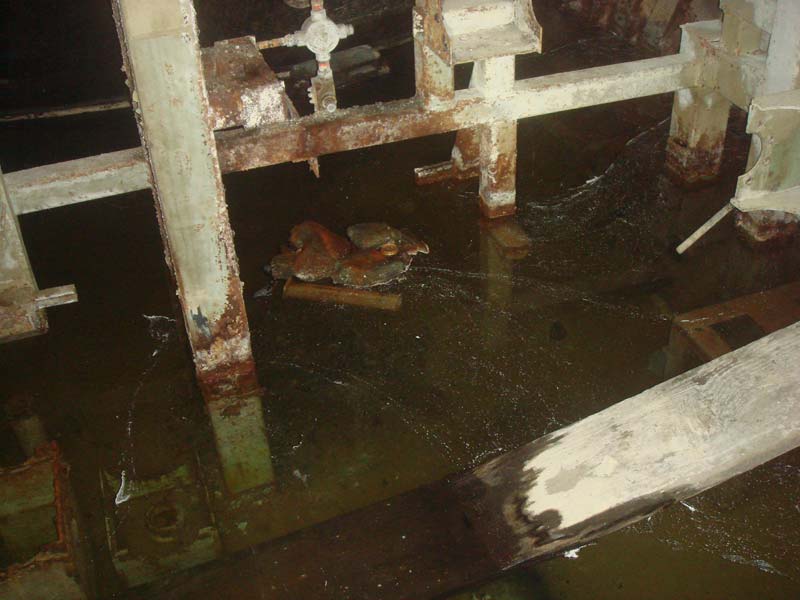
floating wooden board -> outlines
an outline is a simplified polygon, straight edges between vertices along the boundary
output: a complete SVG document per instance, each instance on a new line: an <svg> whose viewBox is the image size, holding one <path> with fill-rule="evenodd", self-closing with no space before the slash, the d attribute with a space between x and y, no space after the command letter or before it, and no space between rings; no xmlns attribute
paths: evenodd
<svg viewBox="0 0 800 600"><path fill-rule="evenodd" d="M158 597L174 599L192 597L287 600L313 599L426 600L487 579L516 565L557 555L646 517L660 509L690 497L799 446L800 439L800 323L780 331L493 460L477 468L246 551L211 568L184 575Z"/></svg>
<svg viewBox="0 0 800 600"><path fill-rule="evenodd" d="M288 298L357 306L365 308L394 311L399 310L402 304L402 296L398 294L380 292L369 290L330 285L300 282L291 278L286 280L283 290L283 297Z"/></svg>

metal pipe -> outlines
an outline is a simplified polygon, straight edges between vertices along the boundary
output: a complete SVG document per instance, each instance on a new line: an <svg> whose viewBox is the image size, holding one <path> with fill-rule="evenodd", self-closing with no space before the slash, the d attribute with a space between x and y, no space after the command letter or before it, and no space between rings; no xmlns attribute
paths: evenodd
<svg viewBox="0 0 800 600"><path fill-rule="evenodd" d="M726 203L726 205L716 213L702 225L675 249L678 254L682 254L698 241L698 240L723 219L733 210L733 206L730 203Z"/></svg>

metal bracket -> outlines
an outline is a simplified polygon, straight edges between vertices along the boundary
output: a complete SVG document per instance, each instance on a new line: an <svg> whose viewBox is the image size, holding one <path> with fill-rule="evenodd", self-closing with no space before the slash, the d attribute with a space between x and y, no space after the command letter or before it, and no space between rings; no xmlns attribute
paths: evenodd
<svg viewBox="0 0 800 600"><path fill-rule="evenodd" d="M1 171L0 174L0 343L45 333L49 327L44 309L48 307L77 302L77 294L73 285L39 291L21 235L18 221L8 197Z"/></svg>
<svg viewBox="0 0 800 600"><path fill-rule="evenodd" d="M751 169L739 178L735 195L730 204L742 212L761 210L783 211L800 216L800 162L797 158L800 154L800 89L787 92L758 97L752 103L748 120L747 132L753 134L760 151L757 160Z"/></svg>

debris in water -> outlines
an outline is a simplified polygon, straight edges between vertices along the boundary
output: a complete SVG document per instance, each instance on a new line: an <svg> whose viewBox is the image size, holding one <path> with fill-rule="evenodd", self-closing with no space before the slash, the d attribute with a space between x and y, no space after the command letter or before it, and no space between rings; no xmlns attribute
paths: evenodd
<svg viewBox="0 0 800 600"><path fill-rule="evenodd" d="M697 508L684 501L681 501L680 504L682 505L693 513L698 512Z"/></svg>
<svg viewBox="0 0 800 600"><path fill-rule="evenodd" d="M278 279L289 279L293 277L306 282L315 282L329 279L335 284L349 287L362 288L386 284L395 280L408 269L414 256L419 253L429 254L429 247L411 235L383 223L366 223L350 226L347 230L349 241L315 222L307 221L294 227L290 233L289 246L282 249L282 253L272 259L270 269L272 276Z"/></svg>
<svg viewBox="0 0 800 600"><path fill-rule="evenodd" d="M309 476L310 475L302 473L299 469L294 469L292 473L294 477L301 481L306 486Z"/></svg>
<svg viewBox="0 0 800 600"><path fill-rule="evenodd" d="M127 476L125 470L122 470L121 475L121 479L120 486L117 493L115 497L115 505L119 505L129 500L131 496L131 493L128 484Z"/></svg>
<svg viewBox="0 0 800 600"><path fill-rule="evenodd" d="M284 298L290 298L357 306L367 308L394 311L399 310L402 304L402 298L401 294L383 293L369 290L348 288L339 286L310 283L302 283L291 278L286 280L283 292Z"/></svg>

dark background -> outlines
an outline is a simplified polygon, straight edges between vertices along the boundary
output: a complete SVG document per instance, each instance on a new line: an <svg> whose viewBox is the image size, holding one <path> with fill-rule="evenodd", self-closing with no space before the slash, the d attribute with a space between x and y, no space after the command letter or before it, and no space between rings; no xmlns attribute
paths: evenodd
<svg viewBox="0 0 800 600"><path fill-rule="evenodd" d="M56 0L13 0L3 12L0 76L2 91L0 95L0 111L6 112L71 104L127 96L122 73L120 52L109 0L82 0L75 2ZM255 35L259 40L275 37L297 30L309 12L289 7L281 0L194 0L202 46L212 45L215 41L245 35ZM335 21L354 23L359 33L343 43L340 48L384 38L388 30L394 35L410 28L409 10L413 0L329 0L325 7ZM268 59L275 67L310 58L304 49L278 49L270 52Z"/></svg>

